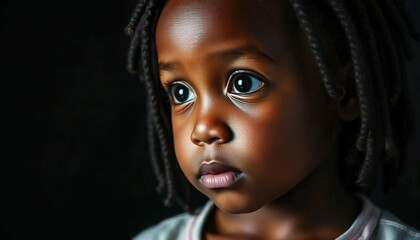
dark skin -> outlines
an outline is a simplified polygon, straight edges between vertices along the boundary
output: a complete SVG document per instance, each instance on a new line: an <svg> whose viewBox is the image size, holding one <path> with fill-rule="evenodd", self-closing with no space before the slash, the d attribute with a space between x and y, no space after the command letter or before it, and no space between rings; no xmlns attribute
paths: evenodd
<svg viewBox="0 0 420 240"><path fill-rule="evenodd" d="M156 42L160 72L160 81L172 98L172 123L177 160L187 179L199 190L211 198L217 207L206 223L203 235L203 239L334 239L346 231L351 225L360 210L357 201L342 186L337 175L336 161L337 143L341 121L353 120L359 116L356 98L350 93L340 99L329 99L325 92L313 59L302 34L293 30L291 17L284 13L291 10L280 1L234 0L212 0L204 1L170 0L165 6L158 21L156 33ZM200 183L199 169L200 164L214 162L240 170L242 178L227 187L211 189ZM344 89L349 78L349 65L345 64L337 67L335 72L337 84ZM238 87L244 81L253 86L242 90Z"/></svg>

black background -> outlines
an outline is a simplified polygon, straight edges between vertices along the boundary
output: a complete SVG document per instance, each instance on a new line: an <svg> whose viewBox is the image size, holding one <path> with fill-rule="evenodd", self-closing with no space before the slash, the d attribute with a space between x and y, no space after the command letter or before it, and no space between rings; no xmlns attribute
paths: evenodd
<svg viewBox="0 0 420 240"><path fill-rule="evenodd" d="M125 60L129 41L123 31L135 1L74 1L65 0L53 1L23 1L0 0L0 58L2 138L0 176L0 239L128 239L140 230L180 210L176 208L168 209L163 208L160 198L154 191L155 180L146 159L144 110L144 91L136 78L126 73ZM411 225L420 228L420 180L417 176L412 185L395 189L383 197L377 197L378 204L390 210ZM419 57L410 64L410 87L418 116L420 112L419 80L420 76L420 48L417 43L415 50ZM420 142L417 135L411 147L411 160L418 159ZM412 13L420 12L420 1L410 0ZM409 168L416 173L419 169L419 165ZM420 23L419 15L416 20Z"/></svg>

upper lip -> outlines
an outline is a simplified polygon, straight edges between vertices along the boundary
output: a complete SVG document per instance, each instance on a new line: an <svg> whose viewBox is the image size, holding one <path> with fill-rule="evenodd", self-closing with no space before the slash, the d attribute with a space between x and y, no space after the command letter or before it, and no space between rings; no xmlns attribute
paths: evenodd
<svg viewBox="0 0 420 240"><path fill-rule="evenodd" d="M219 173L231 171L236 172L240 172L239 170L233 167L225 165L215 161L211 161L209 162L202 162L199 169L199 174L200 176L208 174L217 174Z"/></svg>

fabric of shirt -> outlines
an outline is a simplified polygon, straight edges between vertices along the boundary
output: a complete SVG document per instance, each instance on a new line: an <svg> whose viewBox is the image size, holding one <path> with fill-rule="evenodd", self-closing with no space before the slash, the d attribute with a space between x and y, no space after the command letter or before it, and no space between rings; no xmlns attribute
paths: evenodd
<svg viewBox="0 0 420 240"><path fill-rule="evenodd" d="M337 238L337 240L366 240L370 239L375 240L420 240L420 232L404 224L397 218L389 212L381 210L370 202L367 198L360 196L362 203L362 209L358 216L349 229ZM197 215L192 215L187 213L181 214L165 220L158 224L145 230L135 237L134 240L200 240L203 233L203 228L206 221L216 206L210 200Z"/></svg>

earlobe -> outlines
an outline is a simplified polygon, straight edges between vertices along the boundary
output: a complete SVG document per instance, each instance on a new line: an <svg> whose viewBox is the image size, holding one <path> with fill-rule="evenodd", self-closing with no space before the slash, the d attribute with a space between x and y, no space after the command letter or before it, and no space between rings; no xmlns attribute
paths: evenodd
<svg viewBox="0 0 420 240"><path fill-rule="evenodd" d="M349 98L344 97L342 101L341 99L338 105L337 112L341 120L346 121L351 121L359 117L360 113L360 110L358 101L356 96L353 96Z"/></svg>
<svg viewBox="0 0 420 240"><path fill-rule="evenodd" d="M337 86L342 90L342 94L339 98L335 99L336 103L336 111L340 119L344 121L351 121L359 117L360 113L360 109L356 89L353 74L353 67L349 64L340 67L337 71L336 77L337 81Z"/></svg>

